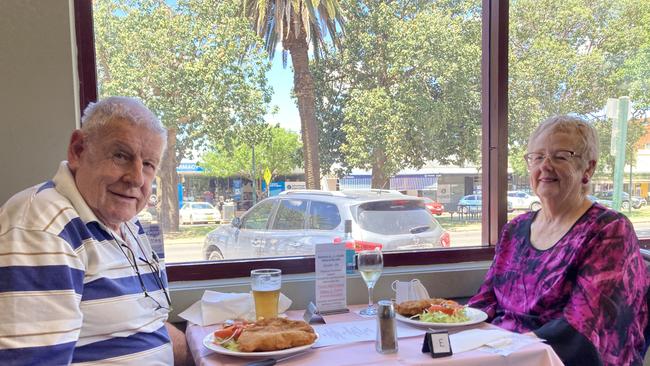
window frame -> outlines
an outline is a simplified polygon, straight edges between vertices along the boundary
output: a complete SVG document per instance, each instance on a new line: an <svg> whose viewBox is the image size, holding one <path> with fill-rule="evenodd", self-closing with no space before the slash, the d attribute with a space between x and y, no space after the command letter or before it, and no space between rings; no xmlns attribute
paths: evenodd
<svg viewBox="0 0 650 366"><path fill-rule="evenodd" d="M481 246L465 248L453 248L421 252L402 252L388 253L384 255L385 267L410 265L445 264L473 261L491 260L494 255L494 247L497 243L500 231L507 220L508 104L508 51L509 1L489 0L482 0L482 59L481 64L482 88L481 92L482 128L482 212ZM308 273L314 271L314 256L302 256L285 258L265 258L234 261L173 263L167 265L167 272L170 282L245 277L249 275L251 269L265 267L281 268L285 274ZM74 7L77 49L80 105L81 111L91 102L98 100L92 7L92 0L74 0ZM640 240L641 247L650 247L650 238Z"/></svg>

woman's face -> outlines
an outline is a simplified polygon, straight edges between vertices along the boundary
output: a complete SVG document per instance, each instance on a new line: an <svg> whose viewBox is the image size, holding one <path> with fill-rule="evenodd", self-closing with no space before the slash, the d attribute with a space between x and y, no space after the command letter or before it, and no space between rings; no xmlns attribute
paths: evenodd
<svg viewBox="0 0 650 366"><path fill-rule="evenodd" d="M582 181L585 176L589 176L589 164L584 162L581 152L576 145L576 136L563 132L557 132L549 131L537 136L529 145L528 153L539 153L547 156L529 166L530 184L533 190L542 200L547 199L574 205L576 198L583 196ZM574 152L574 156L568 158L567 151Z"/></svg>

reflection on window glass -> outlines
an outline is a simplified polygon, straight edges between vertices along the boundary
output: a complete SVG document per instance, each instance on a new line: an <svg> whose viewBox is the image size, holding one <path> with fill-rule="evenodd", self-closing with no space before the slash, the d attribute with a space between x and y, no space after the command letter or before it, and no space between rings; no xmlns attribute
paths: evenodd
<svg viewBox="0 0 650 366"><path fill-rule="evenodd" d="M263 202L256 206L247 214L243 220L242 227L244 229L261 230L266 229L267 225L273 206L272 202Z"/></svg>
<svg viewBox="0 0 650 366"><path fill-rule="evenodd" d="M99 96L136 95L157 115L169 130L167 148L146 213L138 216L162 228L168 263L206 259L206 248L247 239L247 230L265 230L273 218L278 231L307 228L305 242L327 242L342 236L347 212L332 203L293 206L282 203L274 213L271 204L248 210L261 200L296 190L313 189L321 192L382 190L394 194L427 198L422 208L399 217L399 225L391 223L378 228L385 237L373 237L375 230L364 230L371 221L359 223L356 216L350 217L361 241L370 238L376 243L386 243L384 250L437 248L441 242L453 247L481 245L481 215L463 215L459 202L463 196L481 194L481 0L433 1L336 0L340 13L322 19L318 9L299 8L304 13L289 22L298 26L308 19L312 27L323 27L317 32L309 31L315 42L270 36L276 29L263 27L264 34L255 34L255 15L241 15L241 0L201 1L94 0L93 6ZM189 203L211 204L216 211L200 218L184 210ZM242 249L237 255L266 256L262 241L252 238L257 250ZM212 259L228 258L225 252L212 251ZM276 19L268 24L284 24Z"/></svg>
<svg viewBox="0 0 650 366"><path fill-rule="evenodd" d="M285 199L287 200L281 200L277 212L273 227L274 230L302 230L304 227L307 201Z"/></svg>
<svg viewBox="0 0 650 366"><path fill-rule="evenodd" d="M556 114L572 114L581 116L592 123L599 133L600 147L597 169L589 184L591 200L616 209L629 217L640 237L650 237L648 198L650 190L650 152L646 149L650 138L650 95L648 87L648 77L650 70L650 36L646 20L638 14L648 14L650 4L647 0L575 1L532 1L510 1L509 84L509 159L508 204L512 205L513 215L529 210L539 209L542 201L530 187L528 170L522 155L526 152L528 136L541 121ZM616 163L617 147L621 134L616 127L622 121L626 126L626 141L620 141L625 158ZM612 195L616 187L622 191L620 206L615 207ZM623 121L618 120L626 103L628 112Z"/></svg>
<svg viewBox="0 0 650 366"><path fill-rule="evenodd" d="M312 201L310 205L309 224L309 229L318 230L334 230L341 222L340 214L336 205L324 202Z"/></svg>

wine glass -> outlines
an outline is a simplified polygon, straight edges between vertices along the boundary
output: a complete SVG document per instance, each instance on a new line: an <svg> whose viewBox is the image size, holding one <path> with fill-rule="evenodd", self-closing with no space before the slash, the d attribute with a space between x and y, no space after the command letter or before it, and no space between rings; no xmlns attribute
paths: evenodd
<svg viewBox="0 0 650 366"><path fill-rule="evenodd" d="M374 250L361 251L357 254L357 261L358 269L368 288L369 303L367 308L360 311L360 315L367 316L373 316L377 314L377 310L373 305L373 298L372 296L374 287L381 274L383 267L383 257L382 252L378 249Z"/></svg>

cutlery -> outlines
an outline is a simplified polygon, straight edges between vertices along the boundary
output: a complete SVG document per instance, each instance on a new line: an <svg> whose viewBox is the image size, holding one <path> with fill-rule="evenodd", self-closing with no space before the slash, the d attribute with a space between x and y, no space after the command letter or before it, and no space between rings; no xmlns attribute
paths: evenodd
<svg viewBox="0 0 650 366"><path fill-rule="evenodd" d="M271 366L296 356L304 354L304 352L299 352L285 357L279 358L271 358L254 361L248 363L244 366Z"/></svg>

